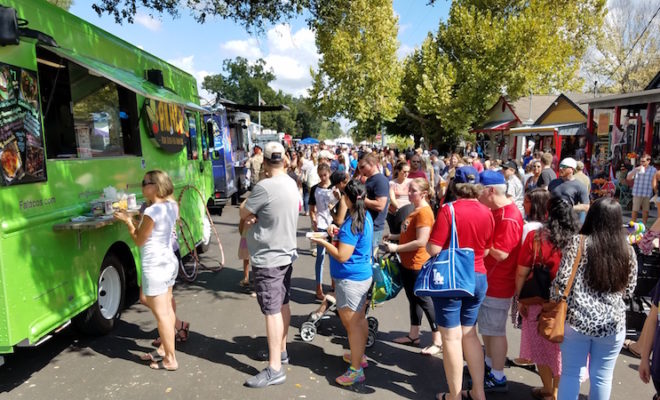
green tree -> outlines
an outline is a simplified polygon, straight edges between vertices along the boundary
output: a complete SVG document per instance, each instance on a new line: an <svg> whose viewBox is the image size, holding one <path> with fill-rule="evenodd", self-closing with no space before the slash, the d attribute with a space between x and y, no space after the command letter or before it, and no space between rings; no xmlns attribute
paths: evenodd
<svg viewBox="0 0 660 400"><path fill-rule="evenodd" d="M46 0L49 2L65 10L69 10L72 4L73 4L73 0Z"/></svg>
<svg viewBox="0 0 660 400"><path fill-rule="evenodd" d="M338 0L330 2L317 1L313 6L310 24L316 33L316 45L322 55L318 67L318 71L312 71L313 85L310 96L323 115L333 117L337 115L344 116L356 122L358 131L368 133L377 128L380 122L395 119L401 105L399 98L402 69L396 57L397 43L397 19L394 15L391 0Z"/></svg>
<svg viewBox="0 0 660 400"><path fill-rule="evenodd" d="M151 10L160 15L167 13L174 17L178 17L181 9L188 9L197 22L204 23L208 17L217 17L234 21L243 24L247 27L262 30L265 22L275 22L288 19L302 12L304 8L308 6L310 0L294 0L280 1L258 0L95 0L91 7L100 15L104 14L113 15L117 23L127 22L133 23L138 5Z"/></svg>
<svg viewBox="0 0 660 400"><path fill-rule="evenodd" d="M421 64L421 74L416 74L418 94L416 105L421 118L435 118L438 122L433 140L454 143L468 132L469 128L480 121L499 96L504 93L513 99L530 92L545 93L553 91L574 90L583 85L577 73L588 44L594 40L604 17L606 0L457 0L452 3L448 20L440 23L437 33L426 39L421 48L421 61L414 66Z"/></svg>
<svg viewBox="0 0 660 400"><path fill-rule="evenodd" d="M617 0L610 3L609 11L605 19L603 30L597 41L584 58L585 65L584 70L587 79L585 91L593 90L593 83L598 81L598 91L623 93L642 90L660 70L660 15L656 15L660 9L660 0L631 2L622 0Z"/></svg>

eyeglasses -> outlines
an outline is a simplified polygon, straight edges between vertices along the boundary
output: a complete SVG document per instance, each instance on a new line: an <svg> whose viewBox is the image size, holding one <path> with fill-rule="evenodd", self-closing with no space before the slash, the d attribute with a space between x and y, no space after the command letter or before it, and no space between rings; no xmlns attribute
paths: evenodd
<svg viewBox="0 0 660 400"><path fill-rule="evenodd" d="M154 184L154 182L150 182L143 180L142 179L141 185L142 183L142 187L144 187L148 185Z"/></svg>

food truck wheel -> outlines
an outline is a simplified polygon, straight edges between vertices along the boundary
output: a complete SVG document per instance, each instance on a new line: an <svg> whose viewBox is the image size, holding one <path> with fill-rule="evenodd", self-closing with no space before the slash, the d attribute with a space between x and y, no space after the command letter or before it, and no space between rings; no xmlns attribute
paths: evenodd
<svg viewBox="0 0 660 400"><path fill-rule="evenodd" d="M108 254L104 259L100 271L98 281L98 294L97 301L90 307L77 316L74 320L76 327L85 333L97 335L102 335L111 331L114 327L115 323L119 318L123 307L125 290L125 275L124 268L119 258L113 254Z"/></svg>

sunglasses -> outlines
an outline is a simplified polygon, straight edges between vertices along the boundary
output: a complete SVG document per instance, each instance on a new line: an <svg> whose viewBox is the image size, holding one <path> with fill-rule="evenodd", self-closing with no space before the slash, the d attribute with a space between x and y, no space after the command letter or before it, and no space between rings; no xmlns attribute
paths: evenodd
<svg viewBox="0 0 660 400"><path fill-rule="evenodd" d="M154 184L154 182L150 182L143 180L142 179L141 185L142 183L142 187L144 187L148 185Z"/></svg>

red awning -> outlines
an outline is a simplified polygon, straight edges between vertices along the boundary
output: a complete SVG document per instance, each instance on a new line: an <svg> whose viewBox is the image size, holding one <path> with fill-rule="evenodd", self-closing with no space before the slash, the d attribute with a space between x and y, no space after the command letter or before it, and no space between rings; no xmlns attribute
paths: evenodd
<svg viewBox="0 0 660 400"><path fill-rule="evenodd" d="M471 132L476 133L488 132L493 131L504 131L509 129L513 123L518 120L514 119L512 120L496 121L492 121L485 124L481 127L472 130Z"/></svg>

